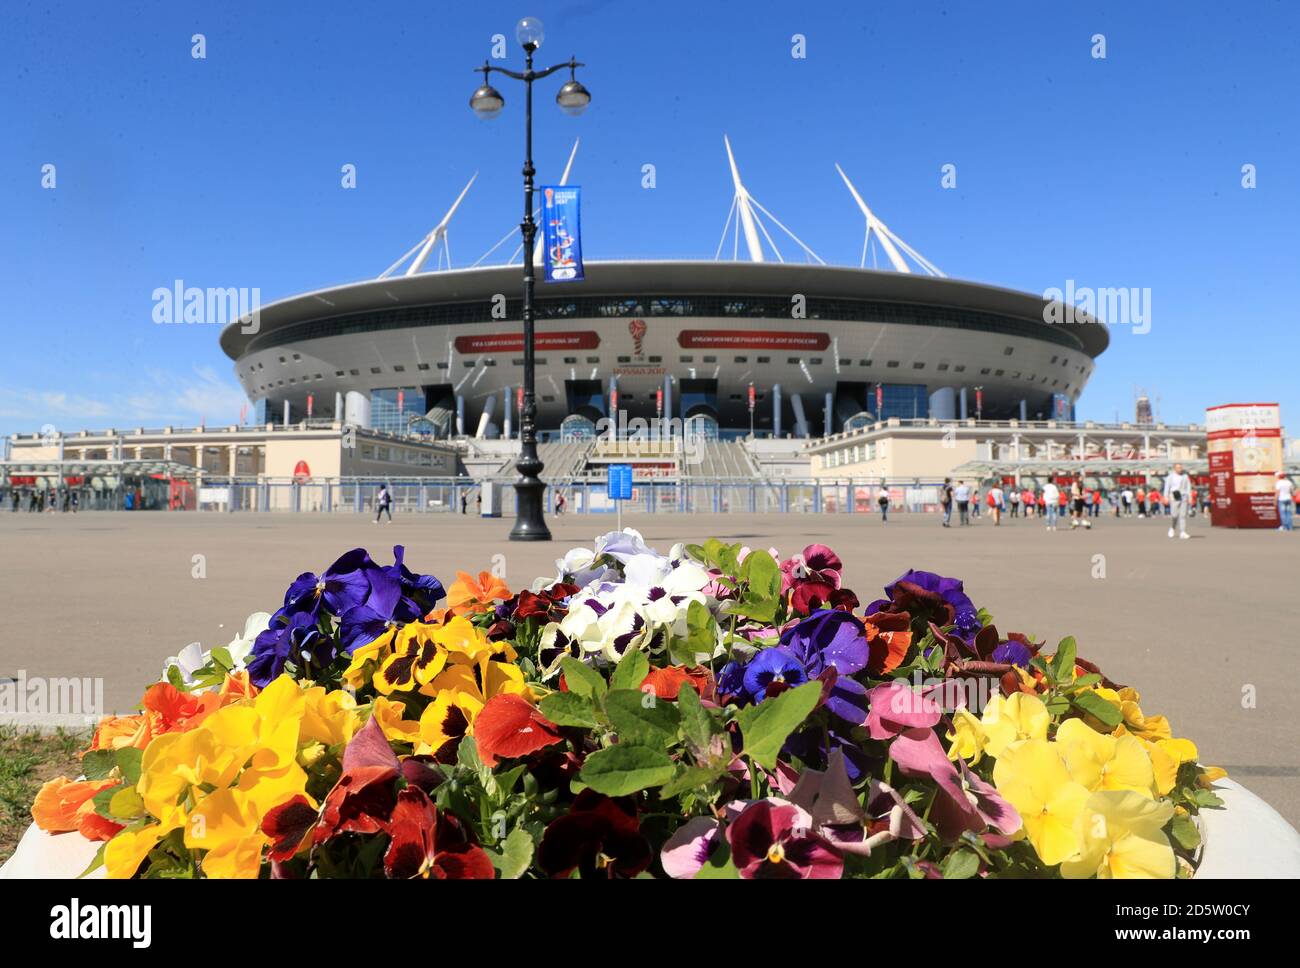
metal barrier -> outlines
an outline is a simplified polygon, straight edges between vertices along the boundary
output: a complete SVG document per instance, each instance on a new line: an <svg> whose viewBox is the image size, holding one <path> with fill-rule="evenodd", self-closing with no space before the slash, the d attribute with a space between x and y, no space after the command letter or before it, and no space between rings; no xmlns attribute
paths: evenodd
<svg viewBox="0 0 1300 968"><path fill-rule="evenodd" d="M213 513L312 513L376 515L379 485L387 484L394 514L478 514L481 488L488 481L503 490L502 514L514 516L513 475L477 480L470 478L351 478L317 481L226 479L205 476L197 490L196 511ZM702 479L685 477L675 480L634 481L632 499L622 502L624 513L711 514L744 513L762 514L787 513L879 514L878 498L883 488L890 494L890 512L931 511L937 507L938 485L932 484L855 481L839 479L735 478ZM554 514L556 493L565 493L567 514L613 514L617 508L607 495L606 481L596 478L573 478L546 489L546 512ZM82 510L108 509L122 505L83 499Z"/></svg>

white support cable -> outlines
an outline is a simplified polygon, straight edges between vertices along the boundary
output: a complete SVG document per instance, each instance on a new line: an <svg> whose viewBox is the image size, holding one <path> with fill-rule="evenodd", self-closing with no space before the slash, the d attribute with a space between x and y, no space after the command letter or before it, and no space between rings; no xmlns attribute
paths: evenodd
<svg viewBox="0 0 1300 968"><path fill-rule="evenodd" d="M387 278L411 256L422 247L427 239L426 235L418 241L403 255L376 278L383 279Z"/></svg>
<svg viewBox="0 0 1300 968"><path fill-rule="evenodd" d="M718 247L715 252L714 261L719 261L720 256L736 205L736 200L734 196L724 224Z"/></svg>
<svg viewBox="0 0 1300 968"><path fill-rule="evenodd" d="M785 261L782 254L770 234L767 228L761 219L756 218L755 222L762 233L779 262L783 264ZM755 205L759 204L755 201Z"/></svg>
<svg viewBox="0 0 1300 968"><path fill-rule="evenodd" d="M753 200L755 205L765 214L770 218L794 241L810 256L820 264L825 265L824 261L809 247L774 215L768 210L755 200Z"/></svg>

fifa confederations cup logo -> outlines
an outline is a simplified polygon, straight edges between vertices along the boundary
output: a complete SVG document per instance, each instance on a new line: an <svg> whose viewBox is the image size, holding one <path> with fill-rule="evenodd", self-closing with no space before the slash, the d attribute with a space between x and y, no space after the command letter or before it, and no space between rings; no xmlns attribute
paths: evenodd
<svg viewBox="0 0 1300 968"><path fill-rule="evenodd" d="M634 345L634 354L639 357L643 355L643 339L647 332L648 327L644 320L640 319L632 319L629 324L628 329L633 339Z"/></svg>

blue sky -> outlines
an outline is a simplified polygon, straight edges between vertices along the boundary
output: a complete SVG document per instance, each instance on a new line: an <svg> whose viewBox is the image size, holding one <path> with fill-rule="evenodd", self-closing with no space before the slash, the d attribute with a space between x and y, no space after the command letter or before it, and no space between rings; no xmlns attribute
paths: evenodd
<svg viewBox="0 0 1300 968"><path fill-rule="evenodd" d="M1300 89L1300 6L1292 2L997 3L535 2L528 3L25 3L13 0L0 39L0 287L0 432L236 421L243 399L212 326L158 326L150 320L155 287L260 287L263 301L378 274L433 225L474 170L481 174L450 230L456 263L472 262L518 220L522 97L510 85L502 118L481 123L466 106L494 33L511 37L520 15L537 14L548 28L542 61L580 57L594 104L577 120L553 105L555 80L539 91L535 151L542 181L556 178L575 135L583 137L572 181L583 186L585 257L712 257L732 196L721 139L730 134L749 190L829 262L857 264L863 224L831 164L838 160L889 227L950 275L1039 292L1064 285L1150 289L1150 331L1117 328L1078 409L1083 418L1129 417L1135 385L1151 390L1168 422L1199 421L1207 404L1277 399L1290 427L1300 426L1300 383L1294 378L1300 150L1294 111ZM340 187L342 165L356 165L357 188ZM944 164L956 165L957 189L940 187ZM191 57L192 34L205 34L206 59ZM657 187L642 189L642 165L655 165ZM792 35L806 36L806 58L791 57ZM1241 187L1244 164L1256 166L1257 188ZM45 164L56 165L57 188L40 185ZM1106 59L1091 56L1096 33L1106 36Z"/></svg>

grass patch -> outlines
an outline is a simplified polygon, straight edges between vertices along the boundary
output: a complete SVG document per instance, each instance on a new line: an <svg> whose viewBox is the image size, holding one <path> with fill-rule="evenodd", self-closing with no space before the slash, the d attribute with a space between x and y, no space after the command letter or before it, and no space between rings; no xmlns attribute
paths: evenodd
<svg viewBox="0 0 1300 968"><path fill-rule="evenodd" d="M81 771L79 754L89 742L89 734L85 731L60 728L50 732L31 727L23 728L12 725L0 725L0 863L5 862L13 853L22 835L31 822L30 806L42 784L57 776L77 777Z"/></svg>

